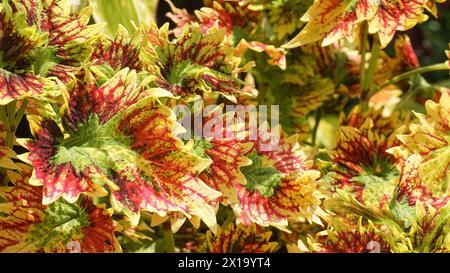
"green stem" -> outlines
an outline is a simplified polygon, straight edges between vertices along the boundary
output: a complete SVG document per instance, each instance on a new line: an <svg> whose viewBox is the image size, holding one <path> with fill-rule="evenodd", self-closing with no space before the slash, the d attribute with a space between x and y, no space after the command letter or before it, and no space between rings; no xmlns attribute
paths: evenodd
<svg viewBox="0 0 450 273"><path fill-rule="evenodd" d="M13 148L13 145L15 136L16 126L15 121L16 101L13 101L6 105L6 128L7 134L5 140L5 146L9 148Z"/></svg>
<svg viewBox="0 0 450 273"><path fill-rule="evenodd" d="M361 88L362 88L364 81L365 75L366 55L367 50L368 30L368 23L365 21L363 24L362 29L361 48L361 53L360 72L360 84Z"/></svg>
<svg viewBox="0 0 450 273"><path fill-rule="evenodd" d="M360 102L361 104L361 109L364 113L368 108L368 102L370 98L370 93L374 86L373 81L375 73L377 69L378 64L378 60L381 50L380 42L378 38L374 36L374 41L372 47L371 56L368 69L366 74L365 75L361 92Z"/></svg>
<svg viewBox="0 0 450 273"><path fill-rule="evenodd" d="M15 122L17 128L21 121L22 120L24 113L29 101L26 99L25 98L20 107L17 111L15 115Z"/></svg>
<svg viewBox="0 0 450 273"><path fill-rule="evenodd" d="M6 106L0 106L0 121L4 124L2 125L6 127L4 128L9 128L9 121L6 110Z"/></svg>
<svg viewBox="0 0 450 273"><path fill-rule="evenodd" d="M162 223L161 227L163 232L163 236L165 248L167 253L175 253L175 248L173 232L172 231L170 222L169 220Z"/></svg>
<svg viewBox="0 0 450 273"><path fill-rule="evenodd" d="M388 86L388 85L396 83L409 78L410 77L417 74L429 73L430 72L443 70L447 70L449 69L446 63L439 63L441 64L436 64L418 68L404 73L396 76L389 80L379 87L379 89L383 89L383 88Z"/></svg>
<svg viewBox="0 0 450 273"><path fill-rule="evenodd" d="M316 145L317 133L320 122L322 115L322 109L320 108L316 110L315 117L315 124L312 133L312 146L314 146Z"/></svg>
<svg viewBox="0 0 450 273"><path fill-rule="evenodd" d="M231 212L221 226L222 229L226 229L227 228L229 224L234 222L236 217L235 216L233 212Z"/></svg>

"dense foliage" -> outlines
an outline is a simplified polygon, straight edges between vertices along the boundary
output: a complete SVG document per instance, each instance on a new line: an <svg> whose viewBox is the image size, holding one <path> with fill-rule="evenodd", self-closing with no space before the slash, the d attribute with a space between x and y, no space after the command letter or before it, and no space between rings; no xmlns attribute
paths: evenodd
<svg viewBox="0 0 450 273"><path fill-rule="evenodd" d="M438 6L446 0L379 0L204 0L200 9L190 12L167 1L171 23L160 27L155 23L157 0L76 1L62 0L2 0L0 9L0 252L450 252L450 92L448 79L431 82L424 73L443 71L446 78L450 67L450 49L439 53L449 60L425 66L417 55L406 31L438 16ZM257 121L228 107L238 105L270 110L268 116L279 117L279 127L259 120L254 139L245 128L253 128ZM182 121L196 120L199 107L201 123L210 125L210 134L199 138L189 134ZM194 112L184 116L174 109L181 106ZM29 130L30 137L19 136L17 129ZM275 146L268 132L279 132ZM225 123L212 123L218 117L224 118Z"/></svg>

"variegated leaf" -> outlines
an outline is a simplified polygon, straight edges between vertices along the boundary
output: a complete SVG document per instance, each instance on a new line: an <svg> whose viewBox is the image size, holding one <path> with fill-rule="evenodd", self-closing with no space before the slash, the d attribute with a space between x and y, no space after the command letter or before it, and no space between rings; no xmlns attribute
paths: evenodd
<svg viewBox="0 0 450 273"><path fill-rule="evenodd" d="M398 138L401 142L401 145L389 150L397 159L405 160L414 154L420 155L421 161L419 168L419 179L424 187L436 196L448 195L448 186L450 179L450 171L449 167L450 159L450 150L449 146L450 140L450 95L444 91L441 96L439 102L427 101L425 105L426 109L426 114L415 113L419 121L419 124L411 124L410 129L411 133L406 135L399 135Z"/></svg>
<svg viewBox="0 0 450 273"><path fill-rule="evenodd" d="M225 29L212 29L206 34L202 33L199 25L193 24L190 28L186 27L183 34L172 41L168 40L167 25L159 29L154 24L143 29L143 36L148 42L146 54L142 54L144 62L148 65L147 70L157 77L155 82L156 86L167 90L176 96L180 96L186 100L191 100L199 94L213 92L220 93L230 100L235 102L235 95L242 92L243 82L237 78L240 71L244 70L239 67L241 59L234 56L234 50L224 43L225 35Z"/></svg>
<svg viewBox="0 0 450 273"><path fill-rule="evenodd" d="M208 252L213 253L271 253L278 249L278 243L276 242L270 241L271 235L271 231L264 232L260 231L254 224L248 227L239 224L236 228L232 223L223 230L219 230L217 234L213 235L210 231L207 232L206 239L208 248Z"/></svg>
<svg viewBox="0 0 450 273"><path fill-rule="evenodd" d="M310 169L310 163L306 158L305 154L301 151L295 135L289 138L281 137L279 144L270 148L271 140L266 134L260 131L260 135L252 151L247 157L252 160L252 164L240 168L247 181L245 185L236 185L238 192L238 204L232 206L239 216L238 222L246 223L250 221L262 226L272 225L281 229L286 228L289 219L297 220L303 218L311 222L317 220L317 215L321 212L319 208L321 196L318 190L318 179L320 175L318 171Z"/></svg>
<svg viewBox="0 0 450 273"><path fill-rule="evenodd" d="M25 144L31 153L20 156L36 167L30 182L35 185L44 185L44 204L49 204L62 197L72 204L83 193L94 196L104 196L110 191L114 208L125 213L134 225L138 223L140 210L147 210L164 216L170 212L180 212L189 217L198 216L214 230L216 223L214 210L208 203L219 197L220 193L210 188L197 177L211 162L191 154L181 141L175 136L181 131L175 117L170 109L156 103L156 97L143 98L147 95L137 86L135 72L125 69L99 87L93 81L81 82L77 81L70 92L68 108L63 117L63 129L53 121L48 119L41 121L41 129L36 132L36 139Z"/></svg>
<svg viewBox="0 0 450 273"><path fill-rule="evenodd" d="M115 226L107 210L103 207L95 206L91 200L84 199L78 204L69 204L61 201L54 203L49 206L42 205L42 188L34 186L28 184L28 175L14 182L15 186L0 188L0 198L5 201L0 203L0 225L3 229L0 233L0 252L65 252L92 253L121 251L114 236Z"/></svg>
<svg viewBox="0 0 450 273"><path fill-rule="evenodd" d="M312 6L302 18L307 24L295 38L285 45L285 47L295 47L317 41L323 40L322 45L327 46L342 38L348 38L353 40L358 36L361 26L364 21L368 21L369 33L373 34L377 33L380 38L381 45L384 47L391 41L396 31L405 31L424 21L428 18L424 11L430 1L426 0L413 1L403 0L390 1L384 0L379 1L363 0L354 1L348 0L343 1L337 0L316 0Z"/></svg>

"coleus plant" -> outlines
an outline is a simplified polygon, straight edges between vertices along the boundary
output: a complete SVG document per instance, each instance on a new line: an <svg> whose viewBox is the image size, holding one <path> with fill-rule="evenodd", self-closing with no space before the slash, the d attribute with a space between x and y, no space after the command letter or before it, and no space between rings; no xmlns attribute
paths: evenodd
<svg viewBox="0 0 450 273"><path fill-rule="evenodd" d="M450 181L450 91L446 82L431 83L421 74L450 69L450 50L441 53L449 60L423 67L409 38L404 32L438 14L438 1L240 0L205 0L201 9L191 12L166 1L172 24L157 25L155 17L156 0L110 1L83 1L77 6L70 0L6 0L0 7L0 252L258 252L450 252L450 201L448 185ZM270 109L268 116L279 117L279 125L253 120L250 113L242 115L238 107L246 109ZM204 124L201 137L191 132L184 121ZM177 107L200 110L200 116L189 111L181 115ZM17 130L30 132L26 137Z"/></svg>

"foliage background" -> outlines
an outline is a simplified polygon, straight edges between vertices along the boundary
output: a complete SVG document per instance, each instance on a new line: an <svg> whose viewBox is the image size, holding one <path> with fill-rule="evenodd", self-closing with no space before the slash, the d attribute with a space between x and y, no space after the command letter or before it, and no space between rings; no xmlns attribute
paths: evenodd
<svg viewBox="0 0 450 273"><path fill-rule="evenodd" d="M423 24L420 24L407 32L410 37L415 50L422 65L444 62L446 59L444 52L448 46L448 37L450 37L450 1L439 5L439 18L431 18ZM170 11L170 6L164 1L159 1L157 11L157 23L159 27L168 22L172 28L176 25L165 14ZM179 8L184 8L191 13L203 6L202 0L173 0L172 2ZM439 82L439 84L450 88L450 79L448 79L446 70L424 75L424 77L433 82ZM25 116L18 129L17 134L18 137L32 137ZM387 49L388 52L393 52L393 43Z"/></svg>
<svg viewBox="0 0 450 273"><path fill-rule="evenodd" d="M409 85L410 87L407 91L414 91L409 93L409 95L412 93L411 97L405 96L407 99L404 100L407 102L402 104L403 110L410 112L411 109L417 111L419 114L416 115L421 124L411 126L411 130L414 133L410 135L400 135L401 132L396 130L393 132L390 132L391 129L400 129L402 122L409 122L407 117L401 117L403 120L397 119L399 117L387 113L381 122L387 121L387 125L382 123L376 125L379 126L372 131L371 127L372 117L370 117L366 121L371 121L362 123L363 120L358 120L365 117L363 115L359 116L357 112L353 113L358 118L354 120L350 118L350 110L357 108L357 97L350 93L344 95L346 99L341 105L339 98L336 96L339 106L324 104L324 107L320 106L320 109L314 109L315 112L308 112L301 117L301 122L309 123L304 127L312 127L311 121L316 120L311 135L312 141L309 141L309 139L301 141L305 141L310 148L306 147L307 152L312 154L311 157L316 159L314 168L321 169L324 175L321 179L321 182L328 183L331 179L341 179L346 183L349 181L365 185L362 194L367 187L367 196L364 196L364 203L367 201L367 207L358 203L359 200L354 199L351 194L343 195L343 191L337 191L337 196L335 198L326 201L331 201L326 205L331 208L335 207L338 214L346 215L344 210L339 212L339 209L345 209L365 219L364 225L366 225L367 229L360 226L362 224L360 222L352 224L340 223L338 221L329 224L332 228L336 228L336 233L333 230L328 231L328 238L327 238L330 248L328 249L330 251L339 251L340 243L342 241L339 232L342 232L344 234L349 235L350 237L346 238L351 242L349 252L359 252L358 249L353 248L355 245L352 240L361 240L361 247L366 245L364 240L366 239L380 240L391 240L390 237L392 232L386 232L378 229L373 226L372 219L378 220L397 233L397 227L400 235L394 239L402 241L394 252L411 251L426 252L432 250L433 248L428 248L428 242L434 247L434 243L436 243L436 246L448 245L450 250L450 224L448 216L450 215L450 206L447 206L437 212L435 210L431 210L432 206L426 211L425 208L421 205L429 203L421 203L423 201L420 199L416 206L416 212L413 212L413 205L415 204L417 195L421 198L431 198L423 202L432 202L433 206L436 206L439 209L442 204L447 203L450 197L447 196L443 200L429 196L430 193L424 191L420 184L413 184L413 183L422 183L415 179L418 179L418 163L422 155L427 162L422 166L428 180L436 179L436 176L430 176L428 174L429 171L431 173L431 168L440 169L435 167L432 160L435 155L437 159L434 162L441 160L445 162L447 153L448 156L448 126L446 126L449 123L447 119L449 111L449 95L443 96L439 105L430 101L423 103L426 99L436 100L435 96L437 93L434 93L436 91L434 87L432 87L421 76L417 75L413 78L411 77L408 83L398 88L403 88ZM192 227L189 225L183 227L179 232L166 240L167 231L170 230L170 225L167 222L161 225L156 230L148 229L136 226L136 230L145 234L145 238L152 238L152 242L148 244L135 243L128 240L134 236L135 227L128 227L128 221L119 224L121 230L116 230L119 235L120 243L125 251L150 251L150 252L160 252L166 250L167 252L171 252L170 248L173 248L174 244L166 243L175 237L176 245L180 247L179 251L200 251L201 248L197 245L192 246L192 243L207 242L207 247L219 252L224 252L222 248L224 246L220 238L230 237L230 234L239 234L245 236L253 234L262 230L256 231L254 226L253 229L246 230L245 232L237 228L234 230L234 227L230 225L231 228L219 236L217 236L219 239L216 241L217 245L211 245L211 232L208 231L209 226L202 225L199 230L193 230ZM449 4L441 5L439 10L440 16L439 19L431 18L426 23L420 25L407 32L412 39L413 46L419 58L420 65L424 66L445 61L446 59L444 51L449 48L447 45L449 36L450 37L450 7ZM275 71L278 72L278 69L282 67L279 65L276 68L265 70L265 59L255 62L258 65L259 63L260 74L257 75L258 71L255 69L256 88L261 90L259 98L262 100L257 102L262 104L279 104L282 108L285 101L292 99L290 87L283 86L284 83L282 81L278 81L275 74L270 74ZM394 165L391 156L386 156L385 153L387 145L389 147L395 144L389 143L390 139L396 139L398 137L403 143L413 142L419 149L426 146L427 142L431 140L429 138L423 137L416 140L416 142L411 141L417 132L419 136L429 136L430 132L425 130L431 130L431 127L434 131L431 132L431 136L437 138L442 136L445 140L437 143L435 149L430 149L429 152L431 155L430 157L428 153L425 153L420 155L415 154L406 160L410 165L407 166L413 168L414 171L409 172L403 172L404 166L402 165L402 171L401 176ZM299 237L299 250L303 250L300 241L305 241L304 234L307 234L309 236L313 234L319 235L319 233L324 233L320 231L323 229L319 228L314 220L311 221L311 215L305 214L305 217L302 216L302 221L307 220L310 224L303 226L304 222L301 223L289 223L290 227L298 233L296 234ZM262 246L266 247L265 251L272 251L273 244L265 244L265 241L272 237L273 240L283 242L283 245L287 247L283 248L280 251L290 251L289 246L292 247L292 242L290 242L292 238L296 238L293 235L291 239L291 236L284 233L286 231L282 229L279 230L274 228L276 224L281 222L276 222L273 224L273 233L261 234ZM319 177L317 170L312 170L304 177L305 185L302 185L302 189L305 189L304 200L302 196L302 201L305 201L306 204L312 204L311 207L315 206L317 200L325 196L312 195L308 189L314 189L322 184L309 185ZM379 205L385 204L385 197L389 199L393 185L390 184L384 184L384 181L389 183L396 180L396 183L399 183L392 197L392 202L389 203L389 210L385 212L390 214L377 214L377 210L375 209L372 211L370 207L373 206L371 197L374 195L377 202L380 201ZM169 23L171 25L171 28L176 26L165 16L170 11L169 5L166 2L160 1L157 9L157 22L160 27L166 23ZM443 71L439 73L431 73L423 76L431 83L450 87L450 81L447 74L448 71ZM262 188L274 189L270 187L278 187L279 185L269 184L282 176L277 176L280 171L270 167L268 168L267 176L264 176L266 172L260 175L263 182L269 181L269 183L262 183ZM343 129L339 131L336 138L336 147L330 145L331 141L316 140L316 133L319 132L317 135L328 135L328 138L326 140L332 139L335 140L334 131L325 129L322 130L326 133L320 134L321 130L319 127L323 119L325 124L330 124L330 127ZM221 227L227 226L232 219L234 219L234 215L228 210L229 207L218 206L217 221L224 224ZM173 1L178 8L187 9L187 11L192 14L193 12L203 6L203 1L197 0L196 1ZM295 102L290 107L284 107L290 111L289 109L301 109L303 107L306 108L305 104L295 104L298 101L307 103L313 102L314 97L326 98L328 94L326 92L320 93L316 97L313 96L312 98L307 96L301 97L297 100L291 100ZM178 64L183 64L181 66L185 70L181 70L183 72L186 70L192 72L190 77L193 77L196 70L196 66L188 66L191 65L188 62L178 62L177 58L175 62L170 61L169 63L177 65L174 65L176 69L171 70L173 67L169 67L168 71L179 73ZM250 153L246 155L248 158L252 159L251 168L246 170L253 171L253 168L260 170L265 169L268 166L260 162L257 154ZM20 138L32 137L29 130L29 126L24 118L19 126L19 129L16 135ZM400 57L400 60L408 60L404 55L398 55L392 43L385 51L390 55L390 57L387 57L386 55L382 55L388 59L391 57ZM122 143L112 137L105 137L108 132L100 130L99 133L92 135L92 140L98 137L99 139L108 139L108 141L113 141L113 144ZM152 48L154 46L164 50L169 47L167 44L170 43L167 36L164 37L160 45L156 42L147 48ZM315 77L317 74L322 74L316 70L309 71L310 73L304 73L304 70L294 70L295 75L305 75L305 77ZM291 144L293 147L288 149L290 153L291 151L297 150L295 144L298 144L296 138L287 138L285 143L288 148ZM407 198L411 198L412 203L404 203L405 200L402 192L409 189L404 186L418 186L414 191L407 192ZM91 128L98 128L93 126L98 126L99 129L111 129L112 127L99 125L98 123L87 122L86 127L88 131ZM100 2L103 1L110 13L115 13L118 9L117 6L109 5L110 2L107 0L96 0ZM208 145L199 145L199 147L194 148L193 151L198 152L204 156L205 150L211 148ZM309 54L307 51L303 52L300 49L294 49L290 51L291 56L301 55L304 53L306 55ZM205 51L209 53L220 52L223 48L220 47L207 47ZM255 188L265 197L267 197L264 193L270 193L269 197L272 197L270 192L261 192L259 188L253 187L255 185L258 185L255 183L250 183L250 189L253 192L255 191ZM150 61L158 62L162 60L171 58L166 58L170 53L166 55L158 55ZM49 214L55 216L64 216L63 213L53 213L58 207L52 207L49 209ZM74 208L81 208L76 206L89 207L93 204L86 203L78 204L74 206L68 205L69 209ZM239 158L236 169L242 171L246 168L245 165L238 165L246 160L241 161L242 158ZM290 125L291 118L289 113L281 114L284 116L288 128ZM277 95L280 96L280 99L270 100L271 93L268 92L277 92L281 90ZM148 218L148 215L142 216L142 223L149 223L151 220L152 226L153 226L153 219ZM323 66L319 68L328 71L328 68L334 66L325 61ZM297 184L296 176L286 176L286 181L291 182L291 180ZM328 85L317 84L316 89L324 89L326 91L329 89ZM422 238L421 229L432 226L433 230L425 230L424 232L427 235ZM245 239L234 241L242 244L239 247L247 247ZM113 215L115 221L121 222L123 215ZM250 151L246 150L245 145L242 146L236 146L241 149L242 154L245 154ZM240 38L244 35L240 32L235 33L235 29L233 27L232 31L234 36L235 35ZM315 149L324 147L333 151L330 154L325 153L322 149ZM15 147L16 152L20 154L26 152L26 150L19 150L24 148ZM381 201L376 198L381 197L375 194L388 192L387 195L384 195ZM185 29L186 32L193 31L190 35L198 34L198 29L195 31L195 28L190 30ZM340 69L345 69L350 71L352 67L336 65ZM400 225L398 223L389 221L392 219L401 220L405 222ZM259 202L250 199L245 199L248 201L246 204L254 204ZM69 149L73 147L78 148L78 144L71 146L74 143L67 142ZM172 87L169 84L170 92L177 93L180 91L178 89L171 89ZM408 217L413 215L417 221L417 223L413 223ZM337 121L339 112L343 111L341 116L340 126ZM137 25L130 22L135 20L126 20L131 23L128 26L131 29ZM366 81L363 81L363 87L365 82L367 83L372 81L374 73ZM371 59L375 60L375 64L378 58L377 54L372 54ZM403 152L402 149L406 147L397 147L395 153ZM343 204L342 207L332 202L336 202L336 200L341 200ZM178 169L188 169L189 165L180 165ZM132 63L127 63L127 65L139 63L139 61L131 58ZM50 131L49 135L57 139L59 136ZM232 59L223 59L225 66L233 61L227 61ZM274 81L269 84L262 79L269 78ZM338 80L338 83L341 84L340 80L340 74L333 74ZM75 113L83 112L82 109L74 107ZM97 152L93 157L92 163L99 158ZM410 244L406 244L404 242L411 242L407 240L414 240L414 245L411 244L410 250L409 247ZM90 22L95 23L94 20L98 22L102 21L98 16ZM422 91L426 94L422 97L419 95L416 98L415 95ZM393 68L404 69L394 62ZM94 143L100 146L108 142L106 140L105 143L101 141ZM335 165L325 164L325 161L334 161ZM338 173L343 170L349 171L348 176L345 174ZM204 165L204 161L195 161L195 163L199 165ZM365 157L369 157L369 163L362 162ZM110 28L106 30L110 34L116 30ZM273 215L266 210L261 215ZM296 33L293 33L290 37L283 37L287 39L294 38ZM370 88L362 87L362 91L371 91ZM47 132L43 130L40 136L47 136ZM78 140L77 132L70 132L73 133L75 137L73 139ZM97 219L93 218L87 221L96 224L95 220ZM351 158L349 156L362 155L360 158ZM448 64L439 64L448 70ZM177 158L174 157L167 159L168 163ZM310 241L306 242L310 245L312 250L315 246L314 244L310 244ZM307 90L299 95L309 95ZM243 104L253 103L244 99ZM245 209L238 213L245 216ZM131 2L122 1L122 5L126 5ZM83 86L80 90L89 90L89 88ZM97 200L101 203L105 201L101 197ZM205 172L201 174L208 174L202 178L208 178L209 173ZM348 114L350 119L345 120L345 117L342 117ZM386 238L377 238L384 233ZM58 163L66 163L61 159L61 162L58 161L59 159L54 162ZM191 45L189 43L186 44L181 43L183 47L188 44L187 48ZM281 158L278 154L271 158ZM364 144L370 143L367 146L363 145L356 145L360 143ZM139 17L138 21L141 21L139 16L138 17L136 12L134 18ZM299 85L303 87L309 86L301 83ZM15 122L13 126L9 126L9 129L14 128L15 129ZM353 170L352 167L356 168L356 173L352 173ZM300 190L294 189L295 193L300 193ZM372 44L377 44L377 40L374 39ZM441 143L445 143L447 146L441 147ZM301 158L302 162L310 158ZM155 218L155 222L161 221L161 219ZM131 162L136 158L132 157L129 158ZM367 212L376 211L376 213L368 214ZM369 71L377 71L370 69L372 65L369 65ZM118 168L123 165L115 165L115 168ZM307 65L301 63L300 68ZM58 203L60 205L66 206L65 203ZM372 45L372 50L378 47ZM350 81L349 84L354 84L355 81ZM87 144L90 144L91 134ZM236 186L239 190L242 186L238 185ZM182 78L186 76L180 72ZM74 92L74 99L78 93ZM82 138L86 135L80 133ZM101 149L108 150L106 146ZM337 62L339 64L339 58L336 58ZM364 68L364 60L361 67ZM380 69L381 74L385 70ZM326 119L332 117L332 121ZM59 156L59 149L63 148L57 147ZM430 237L437 234L440 236ZM272 200L278 200L278 198L273 198ZM420 231L416 234L414 232L418 230ZM124 85L129 83L126 80ZM381 104L388 102L381 101ZM338 239L337 242L333 241L334 239ZM285 1L285 0L275 0L275 1ZM369 103L363 99L361 101ZM441 167L445 167L442 162ZM108 164L105 168L110 168ZM419 177L425 181L424 177ZM258 225L265 226L257 222ZM318 81L317 83L322 83L322 81ZM428 116L424 115L426 111ZM293 117L292 120L299 117ZM40 155L38 154L37 158L40 158ZM115 177L115 171L112 176ZM365 197L368 197L369 199L365 200ZM180 218L171 218L176 220ZM167 246L164 249L162 248L165 245ZM144 132L149 133L151 130ZM260 210L256 209L259 214ZM103 56L97 57L101 59ZM316 55L315 58L320 59ZM183 66L184 64L189 64L186 66ZM411 100L413 96L415 100ZM159 192L159 188L155 190ZM202 243L202 247L206 246ZM122 53L121 56L126 56ZM195 74L196 78L199 75ZM361 106L364 112L364 107ZM375 131L380 129L380 132ZM385 142L385 137L388 140ZM410 226L413 224L415 225L413 227ZM245 19L249 21L252 19ZM376 114L367 112L369 114ZM315 117L311 115L314 113ZM383 131L385 128L387 132ZM164 139L159 137L157 139ZM448 170L448 163L447 163L447 170ZM414 175L408 176L412 173ZM351 187L349 190L353 191ZM194 227L196 224L192 223ZM354 238L350 236L357 236ZM358 237L362 235L363 238ZM61 146L65 149L64 145ZM156 28L154 25L152 28ZM143 30L149 30L145 28ZM97 102L94 100L94 104ZM382 126L386 125L386 128ZM52 145L56 145L52 142ZM443 148L443 151L439 149ZM193 163L193 166L197 166ZM407 174L405 177L403 174ZM106 215L100 215L100 216L106 216ZM435 217L437 214L439 217ZM266 216L262 216L260 219ZM355 225L358 225L356 229ZM148 231L149 234L145 234ZM445 236L441 236L443 233ZM444 242L439 240L445 240ZM333 247L337 248L333 250ZM168 79L172 74L169 75ZM14 119L19 120L20 118ZM338 72L343 72L336 70ZM120 82L123 83L121 79ZM41 146L48 147L44 145ZM186 154L181 155L186 156ZM398 194L400 192L402 195ZM289 76L289 72L287 74Z"/></svg>
<svg viewBox="0 0 450 273"><path fill-rule="evenodd" d="M431 18L427 21L406 32L410 36L412 43L422 65L427 65L435 63L439 63L445 61L446 57L444 53L448 46L448 37L450 37L450 2L439 4L439 18ZM200 9L203 5L201 0L173 0L172 2L179 8L184 8L192 14L194 10ZM166 17L166 13L170 11L169 5L164 1L160 1L158 7L157 15L158 25L161 26L168 21L173 28L174 25L172 21ZM434 73L425 76L432 80L442 80L446 79L447 74L444 70L440 72ZM393 52L392 43L389 47L388 51ZM450 87L450 83L447 79L445 86ZM297 34L294 33L291 38Z"/></svg>

